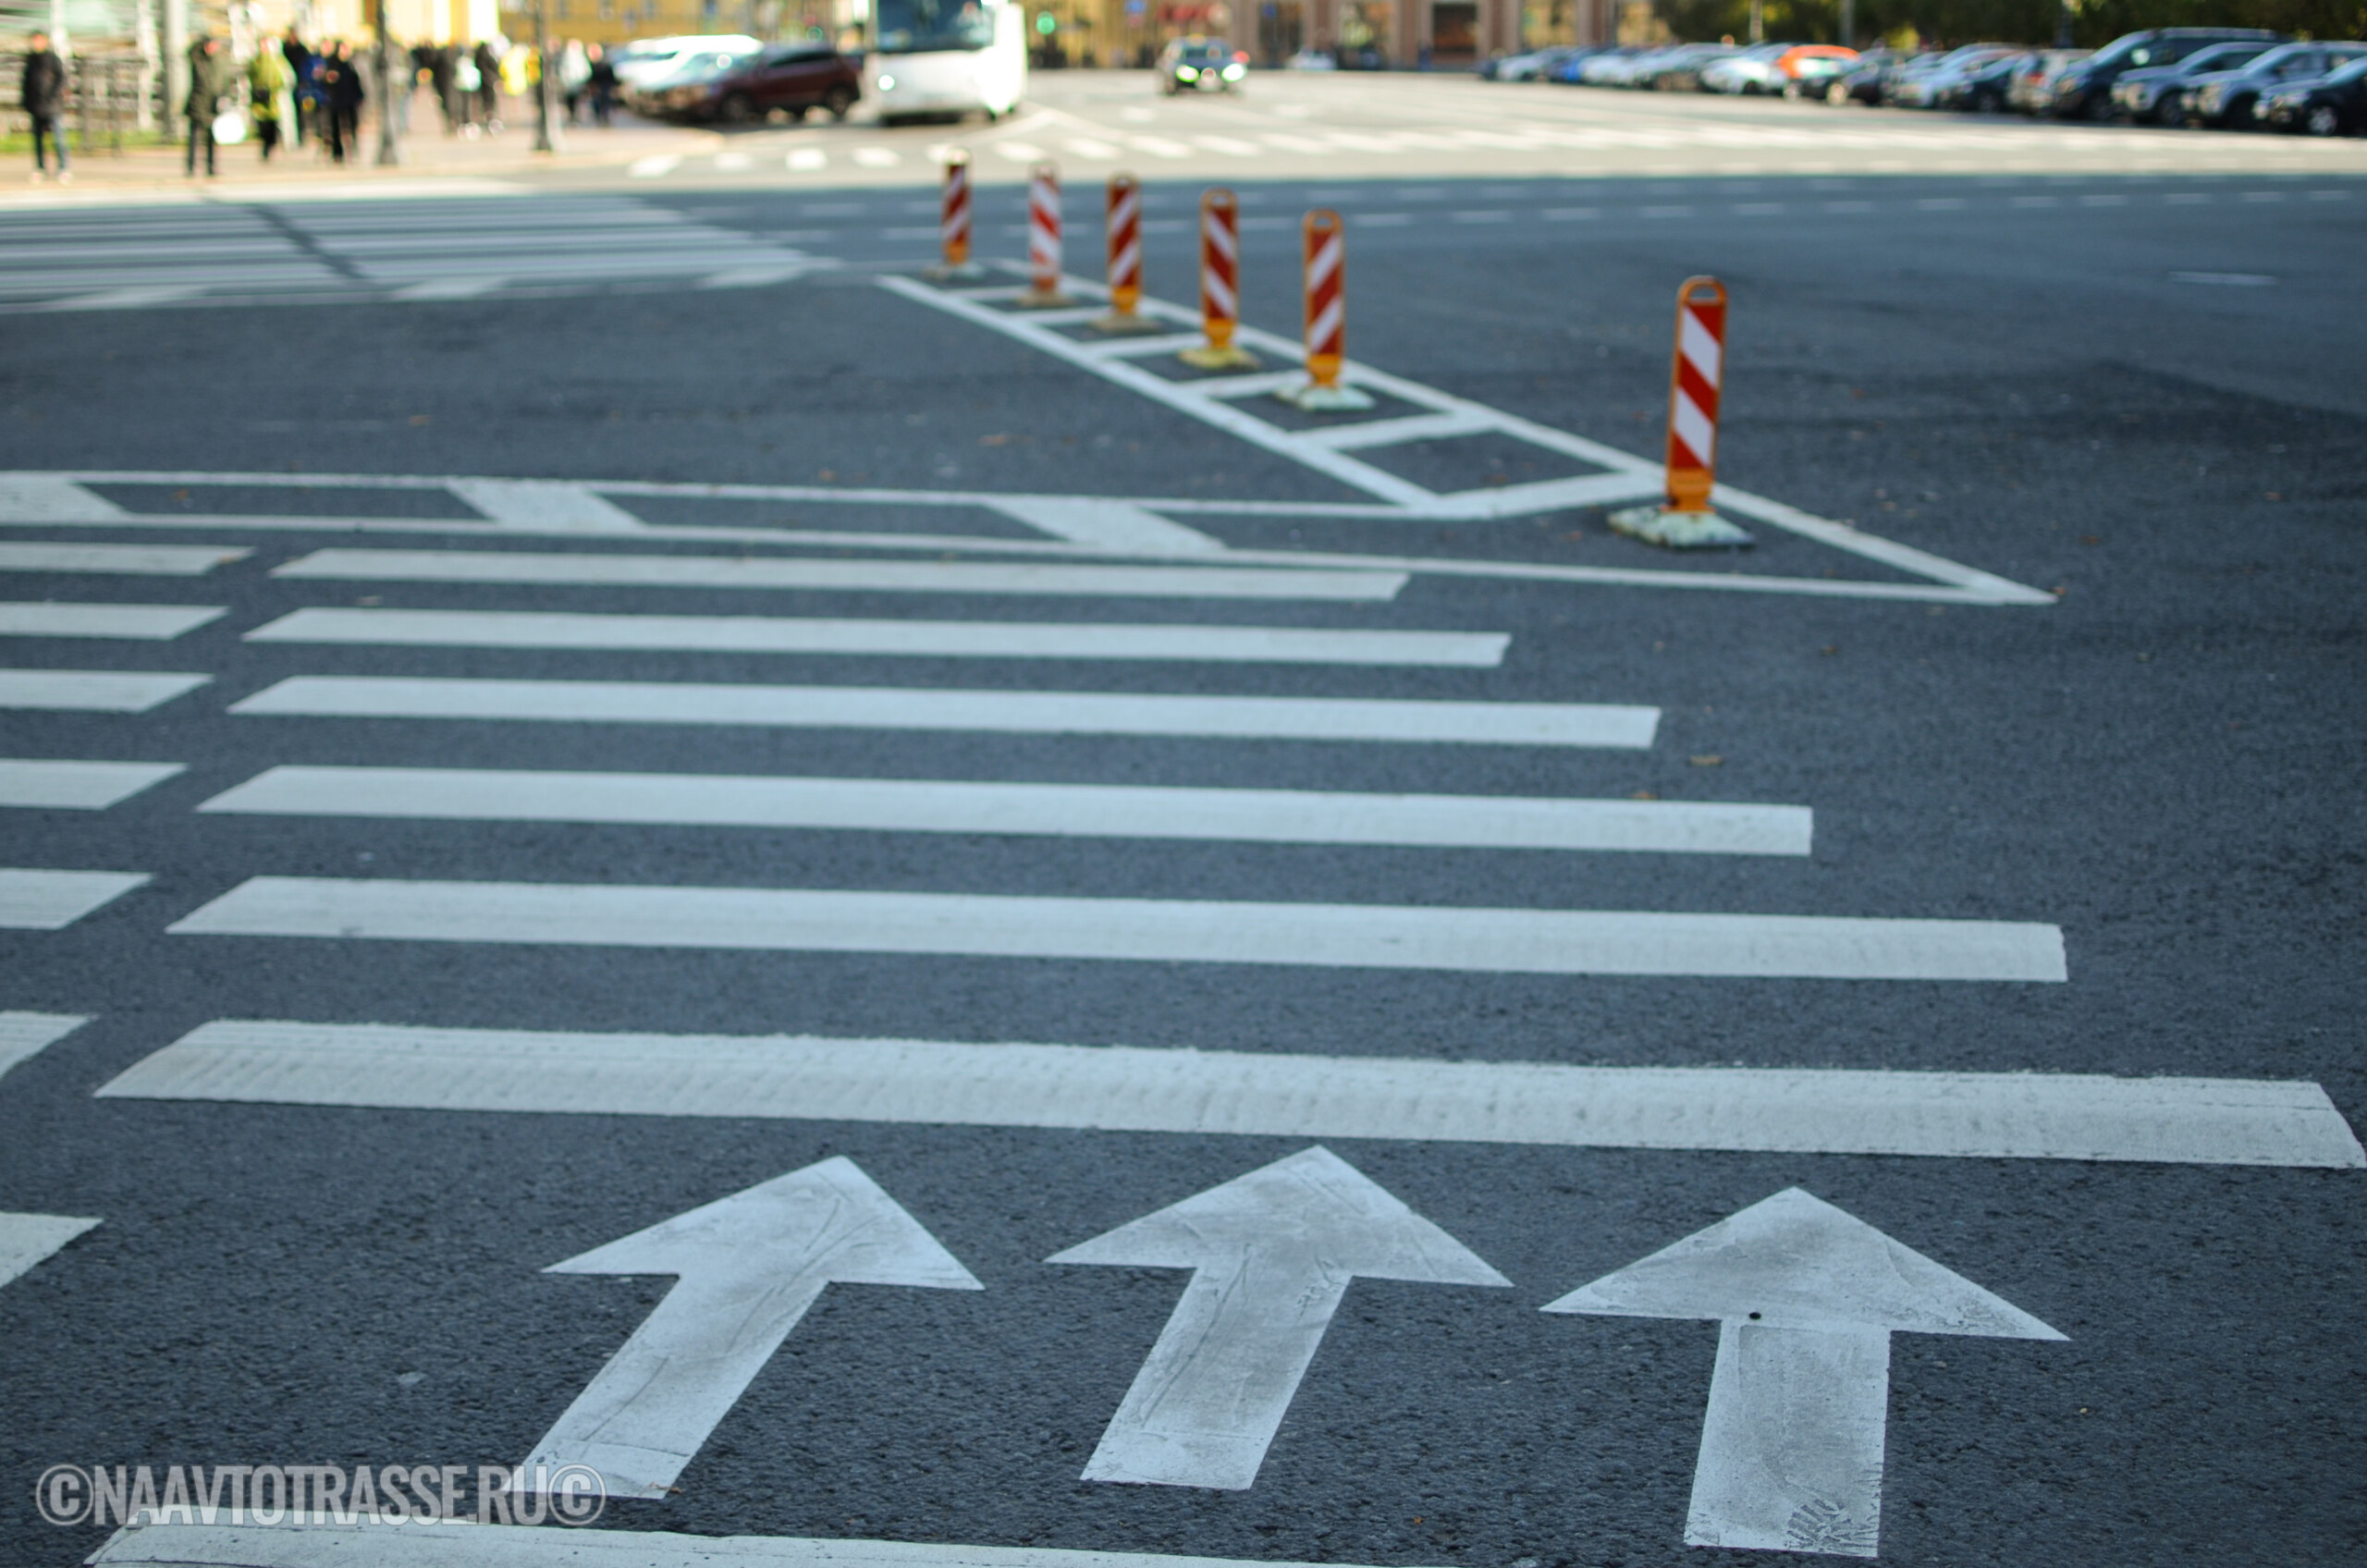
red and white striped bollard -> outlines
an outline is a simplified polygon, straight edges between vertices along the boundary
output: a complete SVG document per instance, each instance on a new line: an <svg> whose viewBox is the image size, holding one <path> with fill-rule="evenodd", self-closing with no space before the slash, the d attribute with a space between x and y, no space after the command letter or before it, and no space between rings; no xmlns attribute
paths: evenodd
<svg viewBox="0 0 2367 1568"><path fill-rule="evenodd" d="M1024 308L1055 308L1073 302L1061 291L1063 265L1061 190L1057 166L1049 161L1033 165L1029 189L1029 241L1030 289L1016 302Z"/></svg>
<svg viewBox="0 0 2367 1568"><path fill-rule="evenodd" d="M972 224L968 153L955 148L946 154L940 208L941 263L927 275L940 280L966 279L981 276L981 270L971 263Z"/></svg>
<svg viewBox="0 0 2367 1568"><path fill-rule="evenodd" d="M1162 325L1137 312L1143 291L1143 263L1140 234L1142 199L1140 182L1131 174L1120 173L1110 176L1107 189L1106 222L1108 281L1110 310L1091 324L1096 331L1111 334L1134 334L1163 331Z"/></svg>
<svg viewBox="0 0 2367 1568"><path fill-rule="evenodd" d="M1239 316L1238 291L1239 246L1237 201L1232 190L1214 187L1204 193L1200 205L1201 300L1205 345L1182 351L1180 359L1196 368L1213 370L1256 368L1257 360L1234 343Z"/></svg>
<svg viewBox="0 0 2367 1568"><path fill-rule="evenodd" d="M1280 398L1306 411L1346 411L1371 409L1375 401L1364 392L1340 384L1344 359L1344 223L1336 210L1311 210L1303 221L1305 299L1305 361L1309 379L1304 386L1277 393Z"/></svg>
<svg viewBox="0 0 2367 1568"><path fill-rule="evenodd" d="M1616 530L1670 547L1736 546L1751 544L1750 534L1717 515L1711 506L1723 363L1728 296L1722 283L1712 276L1687 278L1679 289L1665 462L1665 499L1661 506L1632 508L1613 513L1609 521Z"/></svg>

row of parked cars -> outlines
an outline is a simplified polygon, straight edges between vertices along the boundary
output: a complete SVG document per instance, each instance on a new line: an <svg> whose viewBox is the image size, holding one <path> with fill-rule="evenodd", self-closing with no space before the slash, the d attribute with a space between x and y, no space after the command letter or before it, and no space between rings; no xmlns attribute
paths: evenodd
<svg viewBox="0 0 2367 1568"><path fill-rule="evenodd" d="M2038 116L2216 129L2270 129L2328 136L2367 132L2367 43L2296 40L2263 29L2172 28L2134 31L2094 52L1984 43L1942 51L1853 50L1830 44L1678 44L1658 47L1592 45L1553 48L1489 61L1479 74L1491 80L1649 90L1780 94L1828 103Z"/></svg>

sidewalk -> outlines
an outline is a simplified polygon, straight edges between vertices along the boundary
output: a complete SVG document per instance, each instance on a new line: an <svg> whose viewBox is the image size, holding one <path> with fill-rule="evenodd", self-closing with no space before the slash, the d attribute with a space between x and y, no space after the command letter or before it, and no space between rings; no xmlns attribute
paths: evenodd
<svg viewBox="0 0 2367 1568"><path fill-rule="evenodd" d="M378 166L376 118L365 116L358 144L342 165L330 161L325 145L313 139L292 151L282 147L266 165L254 140L217 148L215 178L185 175L183 144L75 152L71 185L32 180L30 153L0 168L0 208L116 201L133 196L221 196L246 199L272 190L300 198L392 194L423 180L456 192L558 170L586 172L624 166L644 156L711 153L725 144L716 132L637 120L619 113L613 127L560 126L560 153L534 153L534 107L531 99L510 98L504 103L504 129L472 140L447 134L432 98L423 91L412 98L409 134L399 139L400 164Z"/></svg>

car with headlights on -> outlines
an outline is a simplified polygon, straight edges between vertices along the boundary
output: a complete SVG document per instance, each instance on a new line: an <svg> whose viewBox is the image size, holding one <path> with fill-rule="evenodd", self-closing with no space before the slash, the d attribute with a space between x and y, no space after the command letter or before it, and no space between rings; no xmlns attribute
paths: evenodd
<svg viewBox="0 0 2367 1568"><path fill-rule="evenodd" d="M1250 56L1245 52L1235 50L1222 41L1195 36L1171 40L1161 52L1154 67L1162 92L1171 95L1187 92L1236 92L1248 73Z"/></svg>

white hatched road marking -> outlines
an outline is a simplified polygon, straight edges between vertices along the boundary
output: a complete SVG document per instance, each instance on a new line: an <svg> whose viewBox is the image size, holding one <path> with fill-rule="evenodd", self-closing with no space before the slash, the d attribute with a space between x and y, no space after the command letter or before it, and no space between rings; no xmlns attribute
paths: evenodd
<svg viewBox="0 0 2367 1568"><path fill-rule="evenodd" d="M59 930L151 879L147 874L0 868L0 929Z"/></svg>
<svg viewBox="0 0 2367 1568"><path fill-rule="evenodd" d="M10 1069L90 1021L88 1017L25 1011L0 1011L0 1075L5 1075Z"/></svg>
<svg viewBox="0 0 2367 1568"><path fill-rule="evenodd" d="M540 944L1245 964L1509 974L2054 982L2067 978L2061 934L2053 925L2005 922L1035 897L666 886L368 880L255 876L168 927L175 934Z"/></svg>
<svg viewBox="0 0 2367 1568"><path fill-rule="evenodd" d="M74 1239L103 1222L99 1219L0 1212L0 1285L6 1285L56 1253Z"/></svg>
<svg viewBox="0 0 2367 1568"><path fill-rule="evenodd" d="M1652 742L1659 710L1646 706L861 687L295 676L231 705L241 715L725 725L1585 747L1644 750Z"/></svg>
<svg viewBox="0 0 2367 1568"><path fill-rule="evenodd" d="M0 807L47 809L104 810L185 771L183 764L0 758Z"/></svg>
<svg viewBox="0 0 2367 1568"><path fill-rule="evenodd" d="M195 577L204 575L215 567L245 558L252 552L240 546L19 543L0 543L0 571ZM69 516L59 518L28 517L26 521L97 521ZM0 508L6 508L8 496L0 491Z"/></svg>
<svg viewBox="0 0 2367 1568"><path fill-rule="evenodd" d="M1531 850L1808 855L1813 822L1809 808L1782 805L925 780L282 766L202 802L200 811L239 814L1037 835ZM0 762L0 790L6 790L8 765Z"/></svg>
<svg viewBox="0 0 2367 1568"><path fill-rule="evenodd" d="M331 548L320 550L273 570L274 578L735 589L791 589L1016 594L1380 601L1392 598L1407 581L1403 573L1269 570L1226 567L1159 567L732 557L632 554L572 554L510 551L408 551Z"/></svg>
<svg viewBox="0 0 2367 1568"><path fill-rule="evenodd" d="M815 1120L1333 1139L1430 1140L1544 1145L2363 1169L2367 1153L2323 1089L2309 1082L1992 1072L1619 1067L1012 1043L967 1044L888 1039L565 1033L222 1020L200 1026L97 1090L102 1096L377 1107L435 1110Z"/></svg>
<svg viewBox="0 0 2367 1568"><path fill-rule="evenodd" d="M49 602L0 602L0 636L12 636L168 641L227 615L227 606Z"/></svg>
<svg viewBox="0 0 2367 1568"><path fill-rule="evenodd" d="M245 634L247 641L311 643L707 651L964 657L1248 662L1470 668L1499 667L1510 640L1507 634L1220 626L844 619L521 612L313 608L293 612ZM0 633L11 630L6 606L0 606Z"/></svg>
<svg viewBox="0 0 2367 1568"><path fill-rule="evenodd" d="M0 669L0 709L142 713L209 682L210 675L185 673Z"/></svg>

